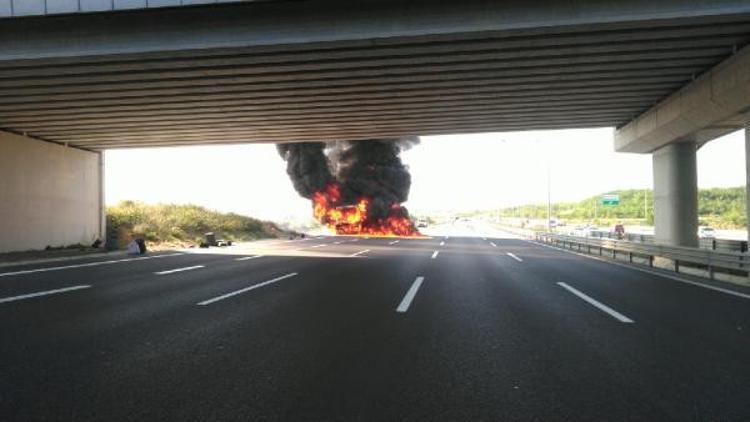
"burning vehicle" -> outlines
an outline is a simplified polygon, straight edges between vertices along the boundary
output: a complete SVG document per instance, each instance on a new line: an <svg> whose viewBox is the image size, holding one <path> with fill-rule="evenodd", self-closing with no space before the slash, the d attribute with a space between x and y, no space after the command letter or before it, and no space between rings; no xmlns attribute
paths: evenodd
<svg viewBox="0 0 750 422"><path fill-rule="evenodd" d="M418 142L415 137L389 140L340 141L329 145L319 143L277 144L278 150L287 163L287 170L298 193L312 201L314 217L337 234L344 235L388 236L421 236L409 216L407 209L400 204L407 200L411 181L408 169L401 161L399 155L402 150Z"/></svg>
<svg viewBox="0 0 750 422"><path fill-rule="evenodd" d="M396 203L391 204L387 213L382 217L372 217L371 212L372 199L364 197L359 199L355 205L337 205L342 202L340 188L337 184L331 184L321 191L317 192L313 195L313 213L316 219L327 226L338 234L343 235L392 236L419 236L420 234L409 217L405 208Z"/></svg>

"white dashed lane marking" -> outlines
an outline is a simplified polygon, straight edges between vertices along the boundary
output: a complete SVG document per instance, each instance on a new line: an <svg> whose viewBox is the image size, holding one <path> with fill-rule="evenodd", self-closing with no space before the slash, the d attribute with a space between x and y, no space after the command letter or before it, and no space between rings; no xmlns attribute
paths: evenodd
<svg viewBox="0 0 750 422"><path fill-rule="evenodd" d="M589 296L563 282L558 282L557 284L588 303L593 306L606 313L619 321L623 323L634 323L634 320L633 320L602 303L597 301Z"/></svg>
<svg viewBox="0 0 750 422"><path fill-rule="evenodd" d="M202 306L208 305L243 293L269 285L285 279L293 277L299 274L297 273L290 273L283 276L277 277L273 279L266 281L235 291L219 296L197 303L197 305Z"/></svg>
<svg viewBox="0 0 750 422"><path fill-rule="evenodd" d="M520 258L514 254L510 252L509 252L506 254L517 261L522 262L523 262L523 259Z"/></svg>
<svg viewBox="0 0 750 422"><path fill-rule="evenodd" d="M156 272L153 274L160 275L164 275L181 272L193 270L202 268L206 268L205 267L204 265L197 265L195 266L185 267L169 270L164 271Z"/></svg>
<svg viewBox="0 0 750 422"><path fill-rule="evenodd" d="M249 256L237 258L236 257L235 261L245 261L260 258L264 256L262 255L256 255L254 256Z"/></svg>
<svg viewBox="0 0 750 422"><path fill-rule="evenodd" d="M90 288L90 285L79 285L70 287L57 289L53 290L36 292L27 294L4 298L0 298L0 303L5 303L18 301L28 299L44 296L63 293L77 290L86 289Z"/></svg>
<svg viewBox="0 0 750 422"><path fill-rule="evenodd" d="M424 277L420 276L416 278L398 306L395 312L402 313L407 312L419 289L424 280Z"/></svg>

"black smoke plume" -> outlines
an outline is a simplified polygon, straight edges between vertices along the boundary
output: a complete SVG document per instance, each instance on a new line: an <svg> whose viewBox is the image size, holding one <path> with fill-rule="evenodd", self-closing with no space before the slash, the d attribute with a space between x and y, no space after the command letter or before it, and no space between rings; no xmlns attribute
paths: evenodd
<svg viewBox="0 0 750 422"><path fill-rule="evenodd" d="M408 199L411 182L411 177L407 167L401 161L400 152L420 142L415 136L395 139L379 139L352 141L338 141L327 144L319 143L277 144L280 155L287 161L287 171L297 192L304 197L309 198L316 192L322 191L330 183L337 183L341 191L340 205L354 205L362 198L367 198L372 202L368 217L374 219L381 219L387 217L394 204L401 204ZM400 213L407 215L404 208Z"/></svg>
<svg viewBox="0 0 750 422"><path fill-rule="evenodd" d="M303 197L310 199L314 193L323 189L334 180L329 168L327 159L324 150L326 145L324 143L316 142L314 143L291 143L277 144L277 149L282 158L287 162L287 173L290 177L293 183L295 190Z"/></svg>
<svg viewBox="0 0 750 422"><path fill-rule="evenodd" d="M399 155L403 148L415 144L415 140L398 139L400 140L371 140L347 142L338 156L336 179L340 181L342 188L342 200L346 203L354 204L362 197L367 197L372 200L371 204L370 217L377 219L386 218L393 204L399 204L407 201L411 183L411 177L407 167L403 164Z"/></svg>

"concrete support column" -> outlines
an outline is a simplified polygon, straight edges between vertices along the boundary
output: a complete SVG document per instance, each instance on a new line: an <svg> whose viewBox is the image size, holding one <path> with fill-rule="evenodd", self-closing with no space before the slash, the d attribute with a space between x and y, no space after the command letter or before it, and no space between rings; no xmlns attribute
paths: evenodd
<svg viewBox="0 0 750 422"><path fill-rule="evenodd" d="M671 143L653 153L654 207L655 241L661 244L694 247L698 246L697 230L698 226L698 202L696 156L696 144L692 142Z"/></svg>

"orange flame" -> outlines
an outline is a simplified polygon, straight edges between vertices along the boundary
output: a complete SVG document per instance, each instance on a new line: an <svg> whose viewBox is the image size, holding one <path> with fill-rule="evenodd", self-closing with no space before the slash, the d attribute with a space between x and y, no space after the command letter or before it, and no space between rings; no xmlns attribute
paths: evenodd
<svg viewBox="0 0 750 422"><path fill-rule="evenodd" d="M394 237L399 236L417 236L421 235L407 215L404 209L398 204L392 204L391 209L387 217L382 219L375 219L369 218L368 211L371 200L367 198L362 198L354 205L340 205L341 198L340 187L336 184L330 184L324 190L317 192L312 196L314 217L340 235L360 235Z"/></svg>

